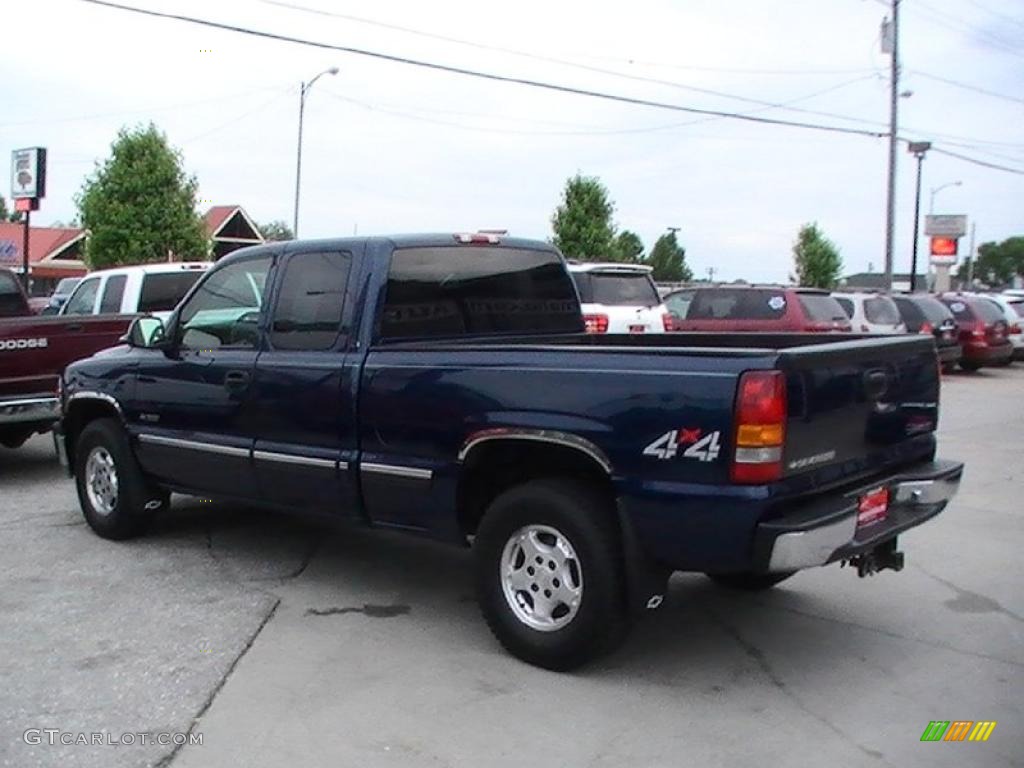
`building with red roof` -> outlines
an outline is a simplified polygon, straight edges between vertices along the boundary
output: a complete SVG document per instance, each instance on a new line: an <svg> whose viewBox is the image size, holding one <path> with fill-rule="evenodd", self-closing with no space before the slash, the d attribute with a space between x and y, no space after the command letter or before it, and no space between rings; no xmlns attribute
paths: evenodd
<svg viewBox="0 0 1024 768"><path fill-rule="evenodd" d="M41 227L31 226L30 230L29 251L29 268L32 286L31 295L48 295L61 278L84 276L88 270L82 259L82 253L87 235L86 229L70 227ZM257 226L240 205L224 205L211 207L203 217L210 240L210 255L214 261L239 248L265 242ZM23 266L22 250L24 231L21 223L0 222L0 267L6 267L20 274Z"/></svg>

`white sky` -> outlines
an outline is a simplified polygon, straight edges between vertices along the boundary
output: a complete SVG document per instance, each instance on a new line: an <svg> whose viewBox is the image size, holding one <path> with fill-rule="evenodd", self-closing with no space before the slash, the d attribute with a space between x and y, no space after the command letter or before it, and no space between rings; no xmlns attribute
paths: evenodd
<svg viewBox="0 0 1024 768"><path fill-rule="evenodd" d="M342 72L321 78L306 101L301 236L507 228L516 235L546 238L565 178L578 171L600 177L610 190L620 227L637 230L648 248L667 226L676 226L697 275L714 266L717 279L786 280L791 270L790 246L801 223L816 220L841 249L848 272L883 268L886 141L699 117L484 81L111 10L73 0L6 1L3 6L4 46L0 48L0 157L21 146L49 148L48 195L34 221L68 220L75 216L74 195L122 125L153 120L183 152L186 169L198 177L203 204L241 203L257 221L291 220L299 82L332 65ZM451 0L287 0L294 4L468 41L676 83L679 87L652 84L254 0L123 0L124 4L210 19L320 41L693 107L757 112L764 116L884 130L888 115L887 57L878 48L879 23L888 10L880 0L651 0L629 3L524 0L500 4ZM1024 169L1024 4L1019 0L903 0L901 42L905 85L914 95L901 101L901 133L977 158ZM977 223L980 242L1024 233L1024 178L933 154L925 162L922 208L926 213L930 187L960 180L936 197L936 213L968 213ZM896 270L908 270L913 218L914 162L900 146ZM776 103L835 89L793 105L883 123L874 127L693 92L682 85ZM1018 99L999 99L928 80L920 72L965 82Z"/></svg>

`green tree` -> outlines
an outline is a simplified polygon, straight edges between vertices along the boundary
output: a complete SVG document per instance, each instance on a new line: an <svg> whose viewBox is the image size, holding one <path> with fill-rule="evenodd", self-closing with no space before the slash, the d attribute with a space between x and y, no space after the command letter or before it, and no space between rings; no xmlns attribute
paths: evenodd
<svg viewBox="0 0 1024 768"><path fill-rule="evenodd" d="M111 147L111 155L85 182L76 199L82 226L90 231L84 254L85 262L93 269L114 266L166 261L171 253L182 259L206 259L209 253L209 245L203 222L196 212L197 179L184 173L180 152L170 147L164 134L151 123L147 126L121 130Z"/></svg>
<svg viewBox="0 0 1024 768"><path fill-rule="evenodd" d="M843 267L843 263L838 249L832 241L825 237L816 223L802 225L793 248L796 276L796 280L801 286L831 289L837 284Z"/></svg>
<svg viewBox="0 0 1024 768"><path fill-rule="evenodd" d="M599 261L614 258L613 242L615 237L615 227L612 220L615 205L610 201L607 189L596 177L585 177L578 174L567 181L561 201L552 218L554 235L553 242L567 258L585 261Z"/></svg>
<svg viewBox="0 0 1024 768"><path fill-rule="evenodd" d="M675 231L670 231L658 238L644 263L652 267L654 280L660 282L674 282L689 281L693 279L692 271L685 261L685 248L679 244Z"/></svg>
<svg viewBox="0 0 1024 768"><path fill-rule="evenodd" d="M629 263L638 263L643 259L644 246L642 241L637 234L629 230L623 230L614 238L611 256L612 260Z"/></svg>
<svg viewBox="0 0 1024 768"><path fill-rule="evenodd" d="M288 224L281 220L274 220L263 224L259 224L258 228L261 234L266 241L271 242L292 240L296 238Z"/></svg>
<svg viewBox="0 0 1024 768"><path fill-rule="evenodd" d="M0 194L0 221L17 222L21 221L21 213L13 210L8 210L4 197Z"/></svg>
<svg viewBox="0 0 1024 768"><path fill-rule="evenodd" d="M1024 275L1024 236L1013 236L1001 242L989 242L981 244L978 248L974 274L975 279L994 287L1006 285L1017 275ZM961 267L962 274L966 276L969 259L965 259L965 263Z"/></svg>

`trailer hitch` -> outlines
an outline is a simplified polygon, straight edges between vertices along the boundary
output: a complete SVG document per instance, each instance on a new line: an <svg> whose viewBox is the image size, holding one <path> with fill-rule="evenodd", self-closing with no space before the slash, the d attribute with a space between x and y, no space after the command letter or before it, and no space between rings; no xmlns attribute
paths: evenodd
<svg viewBox="0 0 1024 768"><path fill-rule="evenodd" d="M904 553L897 551L897 542L895 538L881 544L867 552L842 561L841 567L848 565L857 569L858 576L862 578L887 569L898 571L902 570L904 566Z"/></svg>

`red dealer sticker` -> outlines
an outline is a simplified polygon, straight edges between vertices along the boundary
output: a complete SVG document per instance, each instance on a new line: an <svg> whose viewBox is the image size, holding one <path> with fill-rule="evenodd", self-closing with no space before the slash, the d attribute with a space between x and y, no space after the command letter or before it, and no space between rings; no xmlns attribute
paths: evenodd
<svg viewBox="0 0 1024 768"><path fill-rule="evenodd" d="M884 520L887 516L890 497L888 488L881 487L863 494L858 503L858 526L866 526Z"/></svg>

